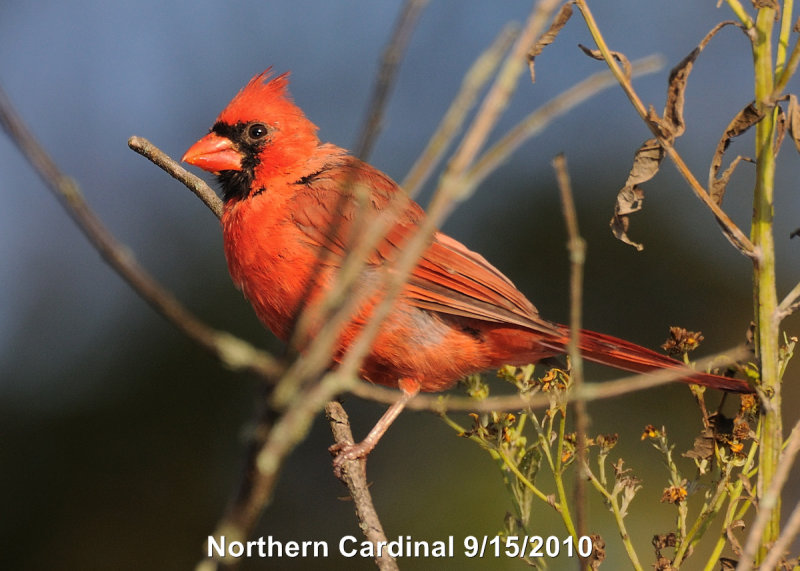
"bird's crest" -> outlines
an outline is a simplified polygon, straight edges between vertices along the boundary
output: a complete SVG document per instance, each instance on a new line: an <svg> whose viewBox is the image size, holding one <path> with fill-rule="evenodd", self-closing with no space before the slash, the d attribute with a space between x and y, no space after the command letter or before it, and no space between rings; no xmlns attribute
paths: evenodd
<svg viewBox="0 0 800 571"><path fill-rule="evenodd" d="M269 122L304 117L302 111L294 104L288 91L288 72L273 77L272 67L253 77L239 92L219 115L216 121L232 125L238 122L247 122L256 120Z"/></svg>

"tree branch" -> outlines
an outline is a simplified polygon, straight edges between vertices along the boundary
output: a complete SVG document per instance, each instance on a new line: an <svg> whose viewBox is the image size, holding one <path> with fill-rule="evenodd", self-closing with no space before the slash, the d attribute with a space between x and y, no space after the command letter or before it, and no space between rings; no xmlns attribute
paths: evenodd
<svg viewBox="0 0 800 571"><path fill-rule="evenodd" d="M387 541L382 525L373 504L366 476L365 465L365 459L345 460L341 465L341 471L336 475L347 487L352 498L359 523L359 528L363 530L366 539L375 544L380 541ZM347 414L339 402L334 401L328 403L325 407L326 418L328 419L334 439L337 444L353 444L354 442ZM383 549L380 557L376 557L376 563L379 569L386 571L393 571L398 569L397 562Z"/></svg>

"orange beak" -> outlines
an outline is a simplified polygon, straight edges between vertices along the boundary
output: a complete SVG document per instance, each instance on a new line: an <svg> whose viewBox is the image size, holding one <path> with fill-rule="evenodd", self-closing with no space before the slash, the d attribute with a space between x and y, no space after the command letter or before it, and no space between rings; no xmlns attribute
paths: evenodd
<svg viewBox="0 0 800 571"><path fill-rule="evenodd" d="M241 162L242 156L230 139L218 135L212 132L199 140L187 150L181 160L215 174L225 170L233 170L238 171L242 169Z"/></svg>

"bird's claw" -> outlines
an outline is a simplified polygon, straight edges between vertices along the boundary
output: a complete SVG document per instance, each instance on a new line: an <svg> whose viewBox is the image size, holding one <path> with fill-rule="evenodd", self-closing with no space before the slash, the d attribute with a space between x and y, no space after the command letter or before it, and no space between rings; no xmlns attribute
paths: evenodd
<svg viewBox="0 0 800 571"><path fill-rule="evenodd" d="M345 463L351 461L359 459L366 460L367 456L372 449L368 442L363 441L359 443L345 442L339 442L329 447L329 451L333 457L333 464L334 470L337 476L341 475L342 470Z"/></svg>

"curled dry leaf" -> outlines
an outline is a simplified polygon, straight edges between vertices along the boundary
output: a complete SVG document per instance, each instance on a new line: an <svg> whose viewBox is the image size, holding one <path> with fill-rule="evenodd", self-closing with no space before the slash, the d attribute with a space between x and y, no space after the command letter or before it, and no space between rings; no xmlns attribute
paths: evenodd
<svg viewBox="0 0 800 571"><path fill-rule="evenodd" d="M573 11L571 2L566 2L561 8L556 16L547 32L542 35L527 55L532 83L535 83L534 59L542 52L544 48L552 43L571 17Z"/></svg>
<svg viewBox="0 0 800 571"><path fill-rule="evenodd" d="M640 189L639 185L653 178L658 171L660 164L664 157L664 150L656 138L645 141L634 156L634 162L625 185L618 193L613 216L610 223L613 234L618 239L640 251L643 249L643 245L632 241L627 234L629 223L628 215L641 210L644 198L644 192Z"/></svg>
<svg viewBox="0 0 800 571"><path fill-rule="evenodd" d="M787 112L788 118L788 131L799 153L800 151L800 105L798 105L798 98L794 95L790 95Z"/></svg>
<svg viewBox="0 0 800 571"><path fill-rule="evenodd" d="M730 25L742 26L734 21L723 21L710 30L699 44L671 70L668 83L667 99L662 122L662 129L671 135L667 139L671 143L685 132L685 124L683 113L685 102L685 93L690 73L697 58L714 36L723 28Z"/></svg>
<svg viewBox="0 0 800 571"><path fill-rule="evenodd" d="M624 73L627 80L630 80L632 75L632 68L629 61L621 52L611 51L612 57L618 61L623 67ZM604 61L604 57L599 49L592 49L578 43L578 47L588 56L600 61Z"/></svg>
<svg viewBox="0 0 800 571"><path fill-rule="evenodd" d="M714 433L712 428L705 428L694 440L693 448L682 454L682 456L700 461L705 460L710 460L714 452Z"/></svg>
<svg viewBox="0 0 800 571"><path fill-rule="evenodd" d="M734 530L746 528L743 520L735 520L725 529L725 533L731 548L736 557L741 557L743 552L742 547L740 542L734 533Z"/></svg>
<svg viewBox="0 0 800 571"><path fill-rule="evenodd" d="M606 545L604 539L598 534L591 534L590 537L592 541L592 552L588 560L589 566L592 570L597 570L605 559L606 557Z"/></svg>
<svg viewBox="0 0 800 571"><path fill-rule="evenodd" d="M709 171L709 191L717 204L721 204L729 180L735 168L741 160L753 161L745 157L737 157L720 177L718 173L723 161L723 156L732 139L739 136L757 123L764 117L764 113L757 109L755 103L751 102L735 116L726 128L715 150Z"/></svg>
<svg viewBox="0 0 800 571"><path fill-rule="evenodd" d="M743 160L749 162L754 162L751 158L739 155L736 156L726 170L717 178L712 181L710 187L710 194L713 200L719 205L721 205L729 181L738 164Z"/></svg>

